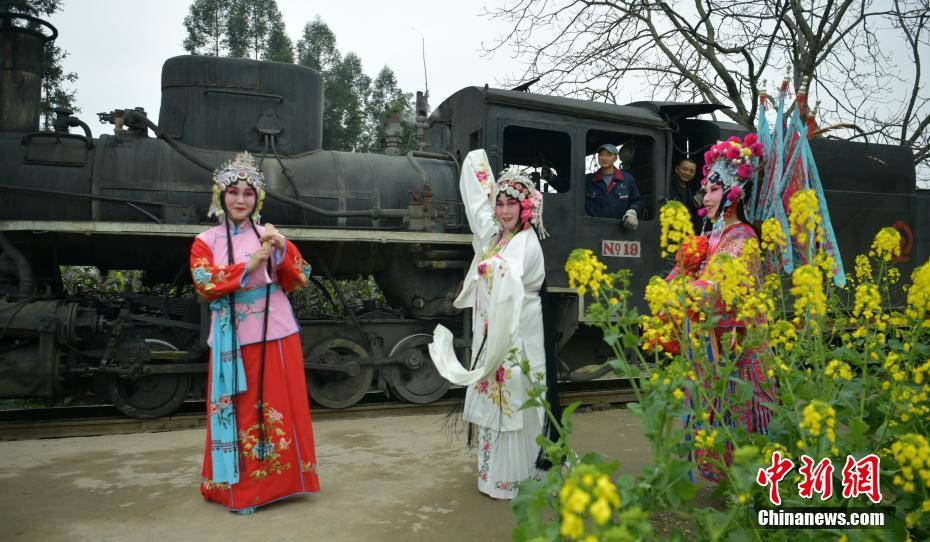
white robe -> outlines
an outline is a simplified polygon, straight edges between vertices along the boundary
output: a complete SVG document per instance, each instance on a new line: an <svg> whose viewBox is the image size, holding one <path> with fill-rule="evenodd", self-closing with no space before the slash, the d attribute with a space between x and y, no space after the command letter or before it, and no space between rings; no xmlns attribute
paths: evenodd
<svg viewBox="0 0 930 542"><path fill-rule="evenodd" d="M494 182L484 150L470 152L463 163L460 188L467 217L474 236L472 242L475 256L465 277L463 290L454 303L457 308L472 308L473 327L472 354L468 369L459 362L452 346L453 334L441 325L437 326L429 351L438 371L453 384L467 386L464 419L478 425L478 481L480 490L496 498L514 498L519 481L538 475L534 462L540 448L534 439L542 432L544 411L540 408L519 410L528 397L529 379L515 362L527 359L535 378L545 380L545 359L542 316L539 292L545 276L543 256L539 241L532 228L518 232L499 253L484 258L499 240L500 230L491 205ZM516 361L509 353L516 348Z"/></svg>

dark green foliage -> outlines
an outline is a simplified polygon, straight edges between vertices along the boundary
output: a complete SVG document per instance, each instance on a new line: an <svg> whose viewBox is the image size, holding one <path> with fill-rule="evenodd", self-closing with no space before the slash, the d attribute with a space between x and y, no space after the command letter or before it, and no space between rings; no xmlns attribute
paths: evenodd
<svg viewBox="0 0 930 542"><path fill-rule="evenodd" d="M183 45L184 49L193 54L199 54L217 56L226 51L228 44L227 27L231 0L197 0L192 3L183 23L187 31Z"/></svg>
<svg viewBox="0 0 930 542"><path fill-rule="evenodd" d="M398 113L403 120L408 147L412 149L414 128L412 121L411 95L403 92L397 85L396 77L391 69L385 65L373 81L364 74L360 57L350 52L343 56L338 49L335 35L325 22L318 17L305 25L301 39L297 43L298 63L319 70L324 75L325 85L323 147L331 150L379 152L383 149L381 133L385 121L390 113Z"/></svg>
<svg viewBox="0 0 930 542"><path fill-rule="evenodd" d="M373 302L376 307L384 307L386 303L382 293L373 278L369 276L350 280L336 280L348 305L343 305L331 284L324 279L319 278L320 282L329 294L329 298L335 302L335 307L320 290L316 285L312 284L289 295L295 313L299 318L322 317L332 317L345 314L346 309L352 312L358 311L366 301Z"/></svg>
<svg viewBox="0 0 930 542"><path fill-rule="evenodd" d="M330 150L380 152L384 149L381 134L383 125L392 112L400 115L404 129L405 150L411 150L415 144L411 96L399 89L394 73L385 65L373 82L364 72L361 59L354 53L343 54L338 50L335 34L318 16L306 24L295 48L285 29L283 19L275 0L193 0L184 23L187 33L183 47L192 54L223 55L286 62L295 62L319 71L324 77L325 87L323 125L323 147Z"/></svg>
<svg viewBox="0 0 930 542"><path fill-rule="evenodd" d="M184 21L187 34L183 43L184 49L193 54L222 55L236 57L293 62L293 45L285 30L282 15L275 0L194 0Z"/></svg>
<svg viewBox="0 0 930 542"><path fill-rule="evenodd" d="M324 73L331 71L340 61L341 56L336 46L336 38L330 28L317 16L313 21L306 24L301 38L297 44L298 57L297 62L302 65L310 67Z"/></svg>
<svg viewBox="0 0 930 542"><path fill-rule="evenodd" d="M384 147L381 138L382 129L389 115L395 113L400 116L404 131L405 151L413 150L415 146L412 101L412 94L404 92L398 87L395 74L388 66L384 66L372 83L371 89L365 109L367 124L362 145L364 149L370 152L381 152Z"/></svg>

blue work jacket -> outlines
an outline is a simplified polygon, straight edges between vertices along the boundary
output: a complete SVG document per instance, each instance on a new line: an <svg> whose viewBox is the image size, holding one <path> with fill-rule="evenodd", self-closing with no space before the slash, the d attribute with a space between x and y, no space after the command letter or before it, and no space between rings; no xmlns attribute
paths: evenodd
<svg viewBox="0 0 930 542"><path fill-rule="evenodd" d="M600 170L585 176L585 209L588 216L606 218L621 219L628 209L634 209L639 217L642 199L632 174L622 171L618 168L614 168L613 178L607 186L605 184Z"/></svg>

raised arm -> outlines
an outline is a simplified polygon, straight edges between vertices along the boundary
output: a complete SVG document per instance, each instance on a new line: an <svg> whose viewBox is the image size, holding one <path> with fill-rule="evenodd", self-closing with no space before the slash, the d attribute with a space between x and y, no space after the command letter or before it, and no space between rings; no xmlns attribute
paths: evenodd
<svg viewBox="0 0 930 542"><path fill-rule="evenodd" d="M470 227L476 238L474 245L482 247L498 230L491 201L494 180L485 151L482 148L469 153L463 162L460 180L460 191L467 219Z"/></svg>
<svg viewBox="0 0 930 542"><path fill-rule="evenodd" d="M207 244L197 237L192 246L190 254L190 266L194 285L198 293L208 301L213 300L240 289L243 276L245 272L245 263L237 263L229 265L222 264L218 265L214 264L212 251Z"/></svg>

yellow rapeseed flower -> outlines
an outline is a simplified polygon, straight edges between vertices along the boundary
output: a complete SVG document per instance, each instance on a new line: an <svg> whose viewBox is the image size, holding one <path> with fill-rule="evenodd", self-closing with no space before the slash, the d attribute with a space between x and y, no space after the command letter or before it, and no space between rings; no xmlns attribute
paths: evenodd
<svg viewBox="0 0 930 542"><path fill-rule="evenodd" d="M930 445L924 435L909 433L903 435L891 445L891 453L901 469L901 474L894 477L893 483L909 493L915 492L917 482L922 481L925 487L930 487Z"/></svg>
<svg viewBox="0 0 930 542"><path fill-rule="evenodd" d="M610 282L610 275L604 273L606 265L599 261L592 251L588 249L574 249L565 264L565 269L569 279L569 286L577 290L579 295L583 296L588 290L595 294Z"/></svg>
<svg viewBox="0 0 930 542"><path fill-rule="evenodd" d="M791 277L792 282L791 293L795 298L794 307L798 313L807 313L811 316L826 314L826 296L823 285L823 274L818 267L808 264L796 268Z"/></svg>
<svg viewBox="0 0 930 542"><path fill-rule="evenodd" d="M570 540L576 540L580 538L584 535L584 522L578 515L568 512L563 512L560 530L560 534L564 537Z"/></svg>
<svg viewBox="0 0 930 542"><path fill-rule="evenodd" d="M769 326L769 342L772 347L784 346L789 351L793 346L798 337L797 332L792 323L784 320L778 320Z"/></svg>
<svg viewBox="0 0 930 542"><path fill-rule="evenodd" d="M746 299L754 287L751 275L745 261L740 258L736 258L724 253L719 253L710 260L705 270L705 275L708 280L717 284L717 290L721 299L728 310L736 309L738 301Z"/></svg>
<svg viewBox="0 0 930 542"><path fill-rule="evenodd" d="M871 264L867 256L863 254L858 254L855 259L855 276L857 281L862 282L872 281L873 277L873 272Z"/></svg>
<svg viewBox="0 0 930 542"><path fill-rule="evenodd" d="M819 201L816 192L810 188L796 192L791 198L789 204L789 221L790 231L792 235L802 247L807 247L812 237L817 235L821 224L821 217L819 213Z"/></svg>
<svg viewBox="0 0 930 542"><path fill-rule="evenodd" d="M662 251L662 256L665 257L676 253L681 243L695 235L690 213L686 206L682 203L678 201L672 200L665 204L660 211L660 221L661 229L660 244Z"/></svg>
<svg viewBox="0 0 930 542"><path fill-rule="evenodd" d="M907 294L907 300L908 304L907 315L913 319L925 321L930 320L930 261L912 271L912 282Z"/></svg>
<svg viewBox="0 0 930 542"><path fill-rule="evenodd" d="M881 304L881 296L878 288L875 284L868 282L863 282L856 287L855 294L855 301L853 313L855 317L863 317L869 321L879 315L882 311Z"/></svg>
<svg viewBox="0 0 930 542"><path fill-rule="evenodd" d="M603 526L612 518L612 512L611 508L605 499L599 497L591 506L589 510L591 516L597 524Z"/></svg>
<svg viewBox="0 0 930 542"><path fill-rule="evenodd" d="M837 359L833 359L826 365L825 372L826 376L830 376L835 380L841 379L846 380L851 380L853 376L852 373L851 368L848 364Z"/></svg>
<svg viewBox="0 0 930 542"><path fill-rule="evenodd" d="M894 257L899 256L901 252L901 236L899 232L891 227L883 227L876 235L870 249L869 255L888 262Z"/></svg>
<svg viewBox="0 0 930 542"><path fill-rule="evenodd" d="M818 437L824 432L831 443L835 443L835 438L836 414L834 408L825 402L818 400L812 400L804 409L802 413L803 418L800 423L800 427L813 436Z"/></svg>
<svg viewBox="0 0 930 542"><path fill-rule="evenodd" d="M762 236L761 249L768 251L772 251L783 248L787 243L786 235L778 220L774 217L770 217L763 222L762 227Z"/></svg>

